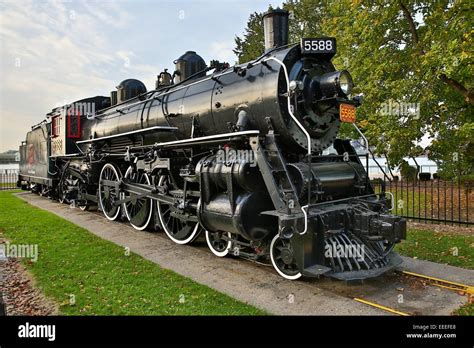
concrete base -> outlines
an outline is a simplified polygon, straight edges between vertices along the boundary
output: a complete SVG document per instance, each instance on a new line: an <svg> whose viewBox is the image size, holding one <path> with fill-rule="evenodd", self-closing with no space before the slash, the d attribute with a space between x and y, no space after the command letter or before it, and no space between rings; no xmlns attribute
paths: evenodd
<svg viewBox="0 0 474 348"><path fill-rule="evenodd" d="M164 233L154 233L143 231L137 231L127 224L109 221L99 213L87 212L29 193L18 193L18 197L35 206L53 213L88 230L99 237L129 248L133 252L159 265L240 300L277 315L385 315L389 313L352 300L355 296L415 314L449 314L465 302L466 298L452 292L431 286L422 289L404 284L402 277L392 273L355 285L329 279L288 281L281 277L271 268L234 257L217 258L208 250L204 241L197 241L191 246L182 246L174 244ZM474 284L474 271L423 261L404 258L402 269L468 284ZM400 293L403 298L400 304Z"/></svg>

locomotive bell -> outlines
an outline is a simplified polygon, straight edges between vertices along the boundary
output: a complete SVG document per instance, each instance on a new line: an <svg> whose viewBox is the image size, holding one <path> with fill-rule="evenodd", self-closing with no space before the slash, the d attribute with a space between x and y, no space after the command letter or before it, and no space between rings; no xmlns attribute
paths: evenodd
<svg viewBox="0 0 474 348"><path fill-rule="evenodd" d="M174 61L175 67L176 68L175 75L175 83L183 81L191 76L196 75L192 78L197 78L205 76L205 70L207 66L202 57L198 55L195 51L188 51ZM202 71L202 73L198 74L197 73Z"/></svg>
<svg viewBox="0 0 474 348"><path fill-rule="evenodd" d="M274 10L272 9L266 12L263 17L264 32L265 52L266 52L276 47L285 46L288 44L288 40L289 26L288 24L289 12L278 8Z"/></svg>
<svg viewBox="0 0 474 348"><path fill-rule="evenodd" d="M173 79L171 74L168 71L168 69L164 69L164 71L159 74L156 83L156 89L158 89L160 87L172 85L173 81L171 80Z"/></svg>

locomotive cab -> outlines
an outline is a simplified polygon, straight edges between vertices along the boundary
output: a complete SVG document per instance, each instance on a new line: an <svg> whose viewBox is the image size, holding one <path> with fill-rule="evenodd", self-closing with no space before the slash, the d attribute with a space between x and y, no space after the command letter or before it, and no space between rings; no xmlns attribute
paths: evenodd
<svg viewBox="0 0 474 348"><path fill-rule="evenodd" d="M47 116L47 120L51 123L51 132L50 136L51 146L51 156L55 157L76 154L82 152L75 142L82 139L93 122L90 118L95 115L97 111L110 106L110 97L96 96L97 97L87 98L53 109Z"/></svg>

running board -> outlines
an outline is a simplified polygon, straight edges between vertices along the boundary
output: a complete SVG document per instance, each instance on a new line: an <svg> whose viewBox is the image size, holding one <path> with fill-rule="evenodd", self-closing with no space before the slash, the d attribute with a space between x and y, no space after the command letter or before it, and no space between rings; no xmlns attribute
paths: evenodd
<svg viewBox="0 0 474 348"><path fill-rule="evenodd" d="M179 129L177 127L161 126L153 126L155 127L151 127L137 130L128 132L120 133L108 136L79 141L75 142L78 144L90 143L94 142L107 140L119 137L128 136L132 136L138 134L152 132L173 132Z"/></svg>
<svg viewBox="0 0 474 348"><path fill-rule="evenodd" d="M188 146L190 147L204 144L217 143L224 143L242 139L242 137L246 139L251 136L258 136L260 132L257 130L249 130L245 131L242 131L212 135L186 139L157 143L149 145L143 145L130 147L131 150L147 148L154 148L158 149L165 148L178 148Z"/></svg>

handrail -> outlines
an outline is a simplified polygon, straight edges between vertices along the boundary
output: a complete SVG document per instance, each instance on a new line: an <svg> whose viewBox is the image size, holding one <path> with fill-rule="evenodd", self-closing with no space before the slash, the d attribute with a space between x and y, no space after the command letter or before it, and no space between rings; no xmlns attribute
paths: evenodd
<svg viewBox="0 0 474 348"><path fill-rule="evenodd" d="M311 137L309 133L306 129L300 122L294 114L293 114L291 106L291 100L290 93L291 95L290 86L290 82L287 68L283 62L277 58L273 57L270 57L263 60L263 62L268 62L266 61L272 60L278 63L283 69L287 85L287 105L290 116L300 129L305 135L307 139L307 151L308 159L310 160L312 153L312 148ZM304 210L308 208L308 205L306 205L301 207L301 211L303 212L304 216L304 229L301 233L297 231L298 234L303 235L307 233L308 227L308 216L306 211ZM309 181L308 186L310 185L311 181ZM309 195L311 191L309 187ZM312 167L309 165L310 169Z"/></svg>

